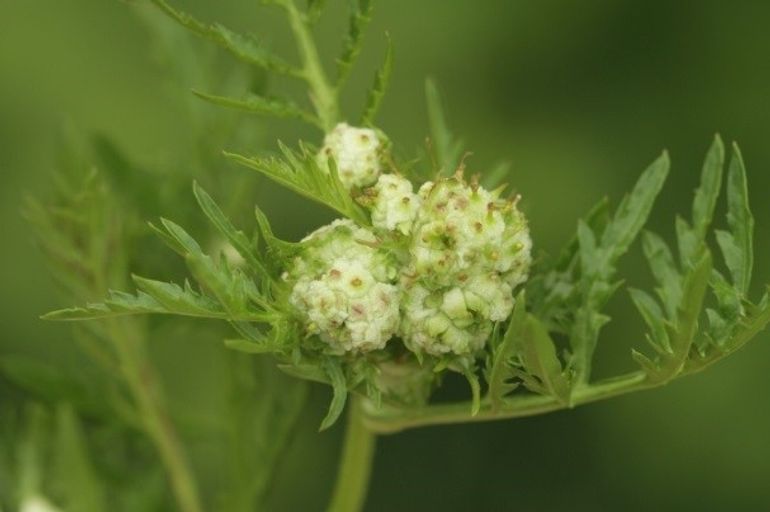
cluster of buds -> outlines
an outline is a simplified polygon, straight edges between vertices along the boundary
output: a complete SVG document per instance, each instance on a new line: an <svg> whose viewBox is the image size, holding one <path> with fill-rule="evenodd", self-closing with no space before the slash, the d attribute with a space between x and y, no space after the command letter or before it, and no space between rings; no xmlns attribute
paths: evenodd
<svg viewBox="0 0 770 512"><path fill-rule="evenodd" d="M495 323L508 319L513 307L513 289L527 280L531 259L531 241L526 220L517 207L518 198L501 198L502 189L487 191L475 181L467 182L459 170L453 177L423 184L415 194L411 181L397 174L382 173L380 144L374 131L341 124L328 135L318 157L320 165L327 166L334 160L343 184L361 190L359 200L370 210L372 228L366 229L346 220L338 220L318 230L302 241L303 251L295 259L285 277L292 283L291 301L302 317L308 334L318 334L332 353L363 352L382 349L391 338L400 337L408 349L417 354L472 356L484 347Z"/></svg>

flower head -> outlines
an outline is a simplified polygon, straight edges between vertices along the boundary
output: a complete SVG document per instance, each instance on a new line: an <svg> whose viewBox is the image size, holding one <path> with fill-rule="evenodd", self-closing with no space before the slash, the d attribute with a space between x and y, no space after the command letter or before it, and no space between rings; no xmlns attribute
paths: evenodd
<svg viewBox="0 0 770 512"><path fill-rule="evenodd" d="M381 143L376 132L372 129L352 127L345 123L340 123L325 137L323 146L317 157L318 165L325 170L329 169L331 158L335 161L340 180L347 189L370 186L376 181L380 173L380 155Z"/></svg>
<svg viewBox="0 0 770 512"><path fill-rule="evenodd" d="M304 320L308 334L316 334L329 345L330 352L341 353L350 351L365 352L383 348L396 331L399 323L399 290L393 283L398 273L386 254L375 247L377 241L372 233L347 220L337 220L313 233L302 241L305 247L302 255L297 257L285 278L294 281L290 299L291 303L297 308Z"/></svg>
<svg viewBox="0 0 770 512"><path fill-rule="evenodd" d="M513 309L513 288L526 280L531 262L531 241L525 219L516 206L516 201L499 199L499 192L489 191L475 184L468 184L459 175L442 181L424 183L419 192L422 203L415 220L410 248L411 262L402 275L401 284L404 295L402 310L403 316L400 333L408 347L414 351L438 355L445 354L470 355L482 348L492 329L493 322L505 320Z"/></svg>
<svg viewBox="0 0 770 512"><path fill-rule="evenodd" d="M379 177L377 183L368 191L371 196L372 207L371 212L372 223L374 227L390 231L397 231L405 235L410 233L421 202L420 197L414 193L412 183L406 178L393 174L384 174Z"/></svg>

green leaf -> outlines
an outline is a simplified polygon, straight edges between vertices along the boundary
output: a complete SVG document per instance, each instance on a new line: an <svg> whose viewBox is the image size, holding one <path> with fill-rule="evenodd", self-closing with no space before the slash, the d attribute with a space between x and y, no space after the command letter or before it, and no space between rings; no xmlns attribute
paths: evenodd
<svg viewBox="0 0 770 512"><path fill-rule="evenodd" d="M561 402L566 403L569 399L571 388L570 384L564 373L561 362L557 354L555 345L544 325L532 315L527 314L525 335L516 339L517 351L524 370L538 380L544 394L551 395Z"/></svg>
<svg viewBox="0 0 770 512"><path fill-rule="evenodd" d="M206 25L188 14L177 10L172 7L164 0L151 0L159 9L182 26L196 34L211 41L225 49L242 61L264 69L293 76L297 76L301 73L291 65L264 49L254 39L236 33L219 24Z"/></svg>
<svg viewBox="0 0 770 512"><path fill-rule="evenodd" d="M735 286L745 296L749 290L751 279L753 263L753 239L754 219L749 207L748 191L745 167L739 148L734 144L728 172L727 191L728 212L727 217L730 233L722 232L717 232L717 239L722 250L727 266L730 271Z"/></svg>
<svg viewBox="0 0 770 512"><path fill-rule="evenodd" d="M629 289L632 300L640 313L651 332L648 341L655 350L660 353L671 353L672 351L665 324L664 316L663 312L656 301L648 294L642 290L634 289Z"/></svg>
<svg viewBox="0 0 770 512"><path fill-rule="evenodd" d="M362 124L366 126L372 126L380 108L386 92L390 83L393 66L393 43L388 35L387 42L387 50L384 62L375 75L373 85L369 91L364 112L362 116Z"/></svg>
<svg viewBox="0 0 770 512"><path fill-rule="evenodd" d="M515 354L517 340L523 338L526 327L526 297L525 292L521 292L516 299L510 321L506 330L499 342L491 347L491 355L487 363L485 376L488 386L487 396L491 403L494 410L498 410L503 406L505 397L517 388L517 384L512 381L514 375L511 370L512 360Z"/></svg>
<svg viewBox="0 0 770 512"><path fill-rule="evenodd" d="M265 266L261 260L251 241L242 231L238 230L225 215L220 208L207 192L194 181L193 186L194 194L201 208L205 214L220 233L244 259L255 273L264 279L269 280L270 276Z"/></svg>
<svg viewBox="0 0 770 512"><path fill-rule="evenodd" d="M373 0L350 0L350 5L351 11L348 31L343 46L342 54L337 60L337 87L340 88L343 83L347 80L353 63L360 53L363 45L363 40L366 29L370 22L373 8Z"/></svg>
<svg viewBox="0 0 770 512"><path fill-rule="evenodd" d="M428 119L430 131L430 136L433 152L433 157L438 168L436 171L438 175L445 175L453 173L458 167L463 150L463 143L455 139L448 127L438 90L434 82L428 78L425 85L426 100L428 112Z"/></svg>
<svg viewBox="0 0 770 512"><path fill-rule="evenodd" d="M646 222L656 198L661 190L667 176L670 164L668 156L665 152L645 170L630 194L623 199L616 212L614 217L603 234L600 245L607 253L604 261L610 265L626 252Z"/></svg>
<svg viewBox="0 0 770 512"><path fill-rule="evenodd" d="M284 159L254 157L250 158L236 154L224 152L227 157L240 164L257 171L274 181L307 198L327 206L362 225L369 225L369 220L367 214L355 201L339 179L334 165L329 173L322 170L316 161L315 155L306 147L302 146L299 152L296 152L281 144Z"/></svg>
<svg viewBox="0 0 770 512"><path fill-rule="evenodd" d="M720 193L724 162L724 144L717 134L706 156L703 166L700 186L696 191L692 209L693 227L700 241L704 240L712 221L715 208ZM692 259L687 257L687 261Z"/></svg>
<svg viewBox="0 0 770 512"><path fill-rule="evenodd" d="M343 410L346 402L348 392L346 379L339 362L331 359L326 359L323 364L323 368L333 388L333 397L327 413L320 426L321 431L328 429L336 422Z"/></svg>
<svg viewBox="0 0 770 512"><path fill-rule="evenodd" d="M651 232L647 231L643 234L642 241L643 251L649 263L653 276L659 285L657 292L664 305L669 318L675 318L677 308L680 303L682 294L681 285L681 277L675 265L673 256L668 246L662 238Z"/></svg>
<svg viewBox="0 0 770 512"><path fill-rule="evenodd" d="M471 407L471 416L476 416L480 410L481 402L481 391L479 379L476 373L475 365L471 362L465 361L462 366L462 373L468 382L471 389L472 396Z"/></svg>
<svg viewBox="0 0 770 512"><path fill-rule="evenodd" d="M317 117L303 109L290 100L280 98L268 97L252 94L242 99L214 95L194 90L193 93L199 98L216 105L261 115L272 116L278 118L297 119L321 128L321 124Z"/></svg>
<svg viewBox="0 0 770 512"><path fill-rule="evenodd" d="M275 347L270 346L243 339L228 339L224 341L225 346L230 349L250 354L262 354L275 352Z"/></svg>
<svg viewBox="0 0 770 512"><path fill-rule="evenodd" d="M56 484L64 496L67 509L88 512L101 512L106 510L106 497L101 483L91 462L87 445L87 439L78 420L71 407L67 405L62 405L57 408L57 455L56 459L57 475Z"/></svg>
<svg viewBox="0 0 770 512"><path fill-rule="evenodd" d="M301 249L301 245L298 243L287 242L276 237L273 232L271 226L267 217L259 207L255 205L255 214L261 234L267 246L269 255L280 261L287 261L298 253Z"/></svg>

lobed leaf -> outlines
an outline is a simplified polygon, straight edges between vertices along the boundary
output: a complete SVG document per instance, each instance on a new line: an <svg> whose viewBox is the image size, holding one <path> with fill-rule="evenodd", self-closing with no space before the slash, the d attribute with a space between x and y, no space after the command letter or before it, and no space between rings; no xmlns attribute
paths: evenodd
<svg viewBox="0 0 770 512"><path fill-rule="evenodd" d="M339 361L328 358L323 363L324 370L333 388L333 397L326 415L321 424L320 429L322 431L327 429L335 423L344 409L347 398L348 390L345 376Z"/></svg>
<svg viewBox="0 0 770 512"><path fill-rule="evenodd" d="M351 11L348 31L343 45L343 49L341 54L337 61L337 87L340 88L343 83L347 80L353 63L360 53L363 45L363 40L365 32L371 20L373 8L373 0L351 0Z"/></svg>
<svg viewBox="0 0 770 512"><path fill-rule="evenodd" d="M245 98L241 99L215 95L193 90L193 94L210 103L255 114L266 115L281 118L297 119L321 128L321 122L317 117L301 108L293 102L289 100L281 98L268 97L252 94Z"/></svg>
<svg viewBox="0 0 770 512"><path fill-rule="evenodd" d="M225 215L217 204L206 191L201 188L197 182L193 182L193 188L194 194L202 210L208 218L220 233L244 259L255 273L264 279L269 280L270 276L255 247L246 235L241 231L236 229L232 223Z"/></svg>
<svg viewBox="0 0 770 512"><path fill-rule="evenodd" d="M315 155L303 146L298 153L285 146L280 145L284 158L266 158L254 157L250 158L236 154L224 152L227 157L240 164L257 171L270 179L307 198L320 203L331 208L362 225L369 225L369 220L367 214L355 201L349 192L340 181L334 165L329 173L325 172L316 161Z"/></svg>
<svg viewBox="0 0 770 512"><path fill-rule="evenodd" d="M717 240L722 250L725 261L733 279L734 286L744 295L748 293L751 279L753 263L753 239L754 219L749 207L748 191L745 167L739 148L734 144L728 172L727 189L728 212L727 217L730 232L717 231Z"/></svg>
<svg viewBox="0 0 770 512"><path fill-rule="evenodd" d="M386 92L389 85L393 67L393 46L390 38L388 35L387 44L387 50L384 62L375 75L374 82L368 94L366 105L362 117L362 125L372 126L380 108Z"/></svg>
<svg viewBox="0 0 770 512"><path fill-rule="evenodd" d="M299 71L282 59L269 52L259 45L257 41L252 38L234 32L219 24L207 25L199 21L189 14L175 9L164 0L152 0L150 1L168 16L182 26L194 33L215 43L228 51L240 60L264 69L293 76L299 76Z"/></svg>

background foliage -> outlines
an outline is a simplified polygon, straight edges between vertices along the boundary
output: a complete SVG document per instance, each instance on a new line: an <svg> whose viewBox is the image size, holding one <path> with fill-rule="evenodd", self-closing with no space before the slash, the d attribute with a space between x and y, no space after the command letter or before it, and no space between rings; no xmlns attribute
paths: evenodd
<svg viewBox="0 0 770 512"><path fill-rule="evenodd" d="M399 146L419 147L428 128L423 97L425 74L431 74L441 86L452 127L475 153L468 163L471 171L486 170L503 158L511 162L510 180L522 195L536 245L553 254L575 229L574 220L605 193L616 203L663 146L672 154L673 171L652 216L651 228L673 241L671 217L687 213L704 153L715 131L740 142L747 165L757 226L756 283L769 282L770 214L763 193L770 185L770 157L765 140L770 130L770 112L763 108L770 85L770 70L762 56L770 46L770 4L749 1L730 8L715 0L697 3L596 1L588 3L517 1L458 2L390 0L378 3L361 68L353 71L351 91L364 90L384 53L386 28L394 41L396 64L379 123ZM762 396L769 384L770 340L767 335L711 370L665 388L546 416L491 424L429 428L381 439L369 502L369 510L437 508L465 511L470 500L481 509L520 508L541 510L614 508L678 510L684 508L752 510L770 505L766 476L770 471L770 402ZM62 306L19 212L25 192L49 193L56 138L63 121L111 138L144 169L175 169L192 174L180 157L196 135L193 129L180 130L188 108L217 109L204 104L192 107L173 99L179 92L163 68L197 69L201 62L161 60L141 18L125 3L90 0L0 3L0 195L0 227L3 233L1 361L24 356L81 369L67 329L37 321L37 314ZM176 417L205 429L188 435L204 488L217 486L223 456L206 443L205 427L226 413L224 379L229 364L217 330L197 322L184 334L165 337L152 347ZM314 388L288 455L268 493L275 507L311 509L324 502L331 486L341 427L319 435L315 431L328 399L327 390ZM294 240L327 219L329 214L263 181L238 180L246 171L214 158L206 176L245 203L258 202L272 219L277 234ZM221 20L236 29L266 34L269 45L291 55L289 35L277 13L256 15L256 2L187 0L178 4L205 19ZM615 320L604 329L598 352L597 377L620 367L633 368L628 348L643 345L644 327L627 294L618 294L610 305ZM238 148L261 148L278 138L318 137L290 122L265 124L253 117L253 136ZM151 202L142 205L148 217L192 218L202 226L189 186L175 192L170 176L153 176L164 193L179 194L179 212L157 212ZM334 49L344 27L343 2L331 2L332 12L320 22L328 50ZM631 287L650 288L651 277L638 250L622 263ZM21 396L18 384L0 374L0 408ZM71 426L69 411L55 411L59 423ZM347 96L347 108L358 108L364 97ZM166 251L154 241L146 250ZM100 450L114 449L103 439Z"/></svg>

